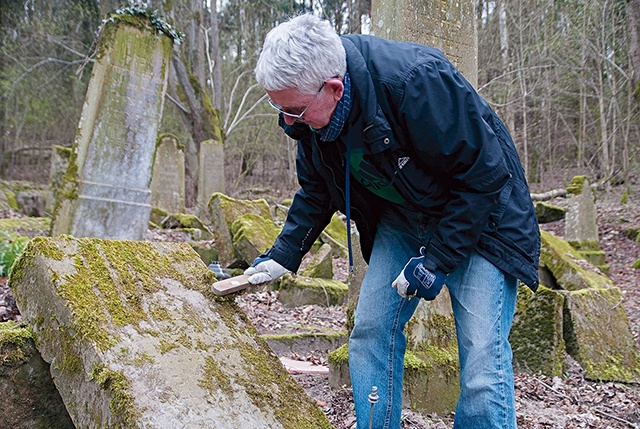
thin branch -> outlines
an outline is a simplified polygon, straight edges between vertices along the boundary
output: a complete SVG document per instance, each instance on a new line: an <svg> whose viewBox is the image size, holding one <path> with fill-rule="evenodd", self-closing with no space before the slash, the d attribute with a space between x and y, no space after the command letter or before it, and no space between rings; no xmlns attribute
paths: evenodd
<svg viewBox="0 0 640 429"><path fill-rule="evenodd" d="M84 59L86 56L86 54L81 53L69 47L63 43L55 39L48 34L47 35L47 41L56 44L60 46L64 49L74 54L75 55L80 57Z"/></svg>
<svg viewBox="0 0 640 429"><path fill-rule="evenodd" d="M238 119L238 117L246 101L248 95L253 88L258 87L258 85L254 84L246 91L242 101L238 109L235 117L233 122L229 126L227 130L227 135L241 122L265 99L269 96L265 94L258 100Z"/></svg>
<svg viewBox="0 0 640 429"><path fill-rule="evenodd" d="M237 89L240 81L246 74L251 72L251 70L245 70L237 77L233 87L230 95L226 118L225 117L224 127L223 127L226 131L229 120L231 113L235 92Z"/></svg>
<svg viewBox="0 0 640 429"><path fill-rule="evenodd" d="M190 111L181 103L176 99L172 97L169 93L166 93L165 96L172 102L183 112L186 114L190 114Z"/></svg>

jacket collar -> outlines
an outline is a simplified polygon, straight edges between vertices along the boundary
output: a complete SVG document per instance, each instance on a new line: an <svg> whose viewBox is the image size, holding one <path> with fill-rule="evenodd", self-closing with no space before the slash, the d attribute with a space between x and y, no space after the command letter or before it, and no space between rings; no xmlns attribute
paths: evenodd
<svg viewBox="0 0 640 429"><path fill-rule="evenodd" d="M393 136L389 122L385 116L377 100L377 95L373 81L364 58L361 52L356 46L351 39L353 36L342 36L341 39L346 52L347 60L347 68L351 77L352 93L352 97L362 110L362 115L364 120L363 135L364 142L371 152L378 152L388 148L393 140ZM352 109L351 117L355 117L354 109Z"/></svg>

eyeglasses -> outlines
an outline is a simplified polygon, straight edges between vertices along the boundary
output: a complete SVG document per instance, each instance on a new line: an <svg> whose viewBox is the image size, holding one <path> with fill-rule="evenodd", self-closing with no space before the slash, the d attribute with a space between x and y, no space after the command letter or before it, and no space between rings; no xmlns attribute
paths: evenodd
<svg viewBox="0 0 640 429"><path fill-rule="evenodd" d="M281 106L275 103L269 98L268 101L269 105L284 115L291 118L296 119L302 119L302 118L306 112L316 100L324 87L326 83L326 81L322 83L322 84L316 95L312 101L298 114L287 111Z"/></svg>

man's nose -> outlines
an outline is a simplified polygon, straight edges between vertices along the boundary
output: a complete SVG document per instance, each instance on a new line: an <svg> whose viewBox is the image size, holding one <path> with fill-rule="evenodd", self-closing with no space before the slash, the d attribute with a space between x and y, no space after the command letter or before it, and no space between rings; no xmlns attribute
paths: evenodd
<svg viewBox="0 0 640 429"><path fill-rule="evenodd" d="M288 125L293 125L295 123L296 119L291 117L287 115L283 115L284 119L284 122Z"/></svg>

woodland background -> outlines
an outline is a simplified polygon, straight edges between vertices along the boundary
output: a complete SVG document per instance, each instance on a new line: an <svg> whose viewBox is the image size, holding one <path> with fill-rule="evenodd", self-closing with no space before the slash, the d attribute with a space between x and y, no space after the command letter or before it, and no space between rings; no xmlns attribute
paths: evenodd
<svg viewBox="0 0 640 429"><path fill-rule="evenodd" d="M583 174L606 185L634 186L640 171L640 133L638 117L640 58L637 33L640 26L640 0L477 0L479 92L501 115L513 135L532 188L545 189L569 180L575 174ZM265 92L256 85L253 70L262 41L269 30L292 15L311 10L331 20L339 33L369 32L371 0L228 0L218 3L207 0L153 0L144 5L186 36L175 52L161 131L175 134L187 150L187 205L195 200L198 143L215 135L200 113L211 104L217 111L225 145L227 191L229 195L263 191L290 196L295 187L295 145L277 128L275 112L267 105ZM51 145L72 146L92 68L96 33L106 15L125 4L114 0L0 0L0 179L49 183Z"/></svg>

